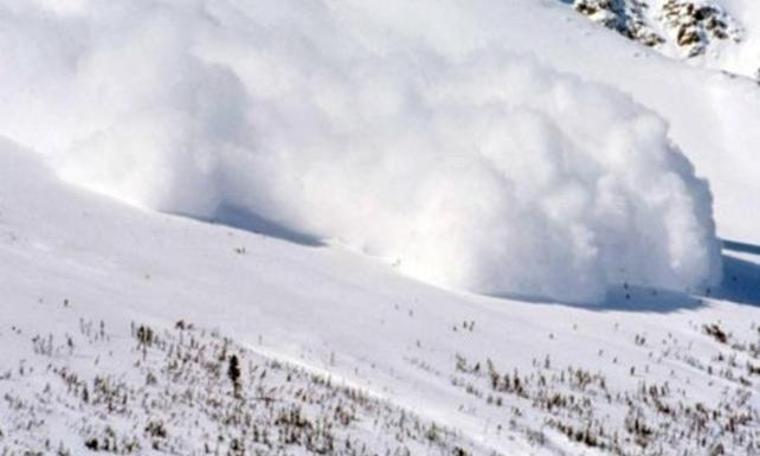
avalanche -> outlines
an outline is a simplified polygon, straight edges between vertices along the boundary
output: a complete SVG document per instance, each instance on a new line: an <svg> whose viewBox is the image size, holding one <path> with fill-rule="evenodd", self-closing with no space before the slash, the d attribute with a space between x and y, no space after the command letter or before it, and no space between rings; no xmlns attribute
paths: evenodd
<svg viewBox="0 0 760 456"><path fill-rule="evenodd" d="M440 50L408 29L387 30L376 9L347 2L258 1L85 1L68 5L51 2L23 3L5 0L2 12L0 94L7 106L0 118L0 134L46 156L65 179L149 208L207 218L224 218L231 208L311 236L332 240L393 261L404 272L442 285L491 294L524 296L574 302L601 301L610 288L623 283L691 291L720 281L720 259L708 187L670 139L666 121L615 90L559 72L526 56L484 44L457 55L452 46ZM425 5L440 12L442 28L456 8Z"/></svg>
<svg viewBox="0 0 760 456"><path fill-rule="evenodd" d="M751 74L757 66L758 3L753 0L414 0L0 0L0 454L386 454L390 455L759 454L760 443L760 219L757 215L760 91ZM641 6L636 24L669 40L679 31L654 27L660 5L715 5L741 29L741 42L708 39L701 55L674 55L666 41L651 49L589 20L571 7L581 5Z"/></svg>

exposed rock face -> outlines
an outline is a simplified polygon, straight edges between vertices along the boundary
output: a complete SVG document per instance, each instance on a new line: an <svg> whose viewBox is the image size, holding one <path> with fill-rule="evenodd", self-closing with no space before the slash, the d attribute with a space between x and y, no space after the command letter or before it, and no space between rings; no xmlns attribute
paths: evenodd
<svg viewBox="0 0 760 456"><path fill-rule="evenodd" d="M740 42L743 34L742 27L722 8L711 0L574 0L573 6L575 10L631 39L651 47L660 47L669 43L681 55L689 58L702 55L719 42L728 41Z"/></svg>
<svg viewBox="0 0 760 456"><path fill-rule="evenodd" d="M645 12L649 7L643 0L574 0L574 8L579 12L587 16L592 20L616 31L629 38L651 47L654 47L666 41L647 23Z"/></svg>
<svg viewBox="0 0 760 456"><path fill-rule="evenodd" d="M705 2L698 2L678 0L666 0L662 6L660 19L675 39L675 43L686 52L689 57L700 55L704 53L714 40L732 40L736 42L741 41L742 30L735 20L719 7Z"/></svg>

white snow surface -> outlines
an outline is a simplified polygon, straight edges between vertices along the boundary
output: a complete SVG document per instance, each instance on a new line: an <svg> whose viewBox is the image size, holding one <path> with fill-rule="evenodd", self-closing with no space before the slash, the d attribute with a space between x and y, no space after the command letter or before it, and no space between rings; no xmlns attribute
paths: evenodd
<svg viewBox="0 0 760 456"><path fill-rule="evenodd" d="M622 282L678 290L700 289L720 281L720 259L710 191L676 144L698 157L713 136L699 133L699 146L680 137L678 125L669 133L669 109L645 108L649 93L636 100L615 90L560 71L523 54L536 47L539 60L550 60L562 45L545 46L540 39L563 41L562 36L545 37L560 13L536 30L513 18L517 30L493 19L547 9L515 2L308 2L294 0L5 2L0 3L0 96L5 108L0 115L0 134L47 157L65 179L145 207L204 218L228 219L231 213L243 213L316 238L333 240L396 263L403 272L438 284L490 294L551 298L571 302L602 301L607 291ZM745 163L731 152L725 166ZM737 150L751 145L739 136ZM594 78L594 71L574 71Z"/></svg>
<svg viewBox="0 0 760 456"><path fill-rule="evenodd" d="M406 412L408 424L415 419L453 430L456 443L473 455L584 454L639 454L645 450L667 454L699 454L721 446L730 454L754 454L758 447L758 353L760 249L739 246L724 256L725 281L707 298L622 286L600 306L524 302L442 290L398 275L391 268L336 246L305 246L245 231L132 208L59 182L27 152L5 143L0 149L0 297L0 448L14 454L65 449L61 454L91 454L84 445L95 438L115 442L126 453L126 441L140 444L131 454L204 454L204 443L219 446L217 436L243 438L238 426L216 426L203 411L215 403L203 399L207 393L228 404L236 404L225 377L212 384L164 371L187 361L161 364L152 349L147 360L134 345L134 326L147 325L161 334L181 320L231 338L244 366L265 357L332 379L334 386L351 385ZM453 454L397 434L376 435L372 424L385 416L362 415L345 430L350 438L364 438L370 454L386 452L388 441L417 454ZM278 443L276 426L270 433L277 446L248 447L249 454L313 454L299 445ZM511 379L519 375L527 391L492 390L488 363ZM269 380L275 400L287 401L287 388L300 387L319 392L313 384L279 378ZM574 432L587 430L608 445L617 440L615 451L577 443ZM655 432L643 447L633 441L632 419ZM102 400L104 381L119 393L116 408ZM147 424L162 421L168 437L150 436ZM728 334L726 344L705 333L711 324ZM120 407L124 383L130 390L126 411ZM146 369L163 383L146 385ZM91 402L80 399L83 386L91 390ZM192 346L192 334L185 334L185 357ZM559 400L552 411L545 403L553 397ZM557 428L574 429L570 439ZM256 389L244 393L255 402ZM652 386L663 395L649 397ZM302 413L314 417L313 405ZM560 405L572 397L577 405ZM268 380L279 374L269 368ZM254 377L245 369L246 383Z"/></svg>

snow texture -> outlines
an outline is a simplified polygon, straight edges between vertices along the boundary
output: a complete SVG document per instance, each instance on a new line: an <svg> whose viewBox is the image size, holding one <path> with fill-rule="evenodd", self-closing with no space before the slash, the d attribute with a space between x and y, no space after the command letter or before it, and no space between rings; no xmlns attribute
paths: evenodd
<svg viewBox="0 0 760 456"><path fill-rule="evenodd" d="M305 454L310 442L299 437L328 430L342 449L344 436L358 452L384 453L403 446L412 454L451 455L453 444L474 455L663 454L757 454L760 397L755 393L759 380L760 246L725 243L725 281L707 297L621 286L603 306L561 305L519 301L443 290L400 276L378 262L338 247L311 248L246 231L133 208L63 183L39 166L39 157L0 141L0 420L0 452L90 454L87 447L136 454L206 454L206 444L224 455L243 441L246 454ZM240 356L244 401L236 399L219 346L229 342L228 353ZM141 346L141 325L147 325L162 342L151 347ZM292 419L280 420L282 408L292 410L302 432L292 433ZM269 431L269 452L256 441L256 428ZM338 407L358 418L341 425ZM300 419L329 425L311 427ZM261 393L277 401L261 403Z"/></svg>
<svg viewBox="0 0 760 456"><path fill-rule="evenodd" d="M551 298L564 301L600 301L611 287L624 283L689 291L720 281L720 258L709 187L669 138L667 122L613 89L552 70L528 57L486 46L463 55L436 50L406 27L390 32L371 16L394 12L344 3L290 0L138 1L21 2L0 0L0 134L48 157L63 178L147 208L211 218L233 207L294 230L338 242L394 261L403 272L438 284L491 294Z"/></svg>

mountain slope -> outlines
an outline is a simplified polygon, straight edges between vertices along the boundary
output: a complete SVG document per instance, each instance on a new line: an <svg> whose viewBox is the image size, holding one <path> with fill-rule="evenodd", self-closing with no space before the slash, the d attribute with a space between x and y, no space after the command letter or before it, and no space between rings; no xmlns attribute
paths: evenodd
<svg viewBox="0 0 760 456"><path fill-rule="evenodd" d="M4 452L114 453L349 454L752 454L758 451L760 252L756 162L760 93L754 81L669 59L586 20L559 1L316 2L258 0L78 2L0 0L0 71L0 96L8 108L1 112L0 182L0 448ZM519 277L525 281L486 296L410 279L407 259L388 245L418 247L425 240L430 271L453 270L468 262L496 258L481 278ZM657 281L684 268L706 264L721 270L688 274L715 283ZM504 212L503 194L525 198L526 212ZM624 265L631 263L652 280L628 280ZM583 259L591 258L592 274L574 274ZM613 191L609 175L630 186ZM448 151L446 167L437 167L440 150ZM705 253L716 261L688 261Z"/></svg>
<svg viewBox="0 0 760 456"><path fill-rule="evenodd" d="M135 210L60 184L25 153L5 146L2 152L2 202L1 292L3 297L0 387L8 405L0 415L1 446L19 451L49 446L80 454L87 446L142 449L203 451L203 443L229 448L233 438L251 448L266 449L236 428L216 428L211 420L208 434L192 437L192 423L207 416L202 410L159 407L115 419L95 411L108 409L109 390L94 392L105 378L118 391L131 391L124 401L139 403L153 391L181 394L186 387L174 377L156 377L160 390L145 384L146 372L173 365L167 352L151 347L144 362L136 332L142 324L175 345L183 330L172 330L180 320L201 329L183 333L218 348L221 343L200 335L216 327L235 341L229 348L257 368L279 363L328 377L388 402L391 415L402 409L421 419L422 433L404 440L404 446L425 445L431 453L457 447L477 452L554 454L617 448L625 454L642 447L697 451L692 439L671 439L682 432L709 436L702 444L734 451L754 445L756 398L749 393L756 380L757 297L758 257L726 258L726 285L710 291L718 300L643 289L622 288L598 308L511 301L445 291L400 277L388 268L335 247L309 247L235 229ZM359 429L371 424L385 406L362 408L348 426L335 428L336 435L367 443ZM74 395L62 368L100 399L90 405ZM225 401L236 401L223 373L205 387ZM643 383L663 388L657 403L639 393ZM302 444L272 439L273 447L292 455ZM424 438L433 421L442 432L441 446ZM693 408L717 411L714 419L698 420ZM257 422L273 435L285 427L265 420ZM187 376L207 376L193 364L183 364ZM305 418L319 420L319 411L304 408ZM82 415L66 411L62 404L82 410ZM573 407L569 401L581 400L589 406ZM382 439L370 444L381 448L390 443ZM216 433L224 432L225 441L216 443ZM254 382L249 372L244 370L244 382ZM493 372L506 379L493 383Z"/></svg>

